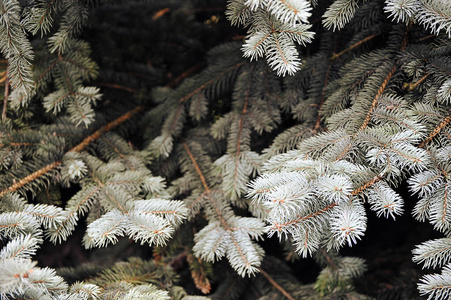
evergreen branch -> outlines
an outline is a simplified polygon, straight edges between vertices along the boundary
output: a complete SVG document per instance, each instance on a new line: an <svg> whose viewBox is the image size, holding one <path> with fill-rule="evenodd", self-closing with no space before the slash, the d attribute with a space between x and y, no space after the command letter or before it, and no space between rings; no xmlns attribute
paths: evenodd
<svg viewBox="0 0 451 300"><path fill-rule="evenodd" d="M45 71L41 73L37 79L35 81L37 86L38 85L39 87L39 82L45 78L47 75L48 77L50 73L57 64L63 59L61 55L60 55L49 65Z"/></svg>
<svg viewBox="0 0 451 300"><path fill-rule="evenodd" d="M334 207L338 205L338 202L335 202L331 204L312 213L305 216L300 216L296 219L288 222L280 223L273 222L273 227L272 225L271 230L275 229L279 232L281 232L283 227L284 227L297 224L303 221L308 220L312 218L322 214L328 211Z"/></svg>
<svg viewBox="0 0 451 300"><path fill-rule="evenodd" d="M40 18L39 23L38 21L39 27L42 27L44 23L47 18L50 18L51 8L52 8L54 4L57 0L52 0L52 1L48 3L46 8L45 8L44 12Z"/></svg>
<svg viewBox="0 0 451 300"><path fill-rule="evenodd" d="M27 93L33 88L33 80L31 79L32 71L32 62L34 54L32 48L31 43L27 38L26 33L22 26L20 19L21 8L19 1L2 1L0 4L0 9L2 12L2 16L0 20L0 50L5 58L8 60L9 77L11 81L11 86L15 89L20 89L22 92Z"/></svg>
<svg viewBox="0 0 451 300"><path fill-rule="evenodd" d="M378 36L380 34L373 34L363 39L356 43L355 43L342 51L338 53L333 55L330 59L332 61L338 58L342 55L350 51L364 43Z"/></svg>
<svg viewBox="0 0 451 300"><path fill-rule="evenodd" d="M124 122L143 110L144 110L144 106L138 106L117 118L106 125L102 127L91 135L83 140L82 142L70 150L68 151L71 152L79 152L81 151L93 141L97 139L102 135L107 132Z"/></svg>
<svg viewBox="0 0 451 300"><path fill-rule="evenodd" d="M66 216L65 220L61 222L58 227L55 228L51 233L51 240L56 241L57 238L60 238L60 232L64 230L66 230L66 225L71 222L72 222L74 214L76 216L78 215L76 215L78 211L82 206L84 204L98 191L101 189L97 187L94 189L80 201L74 209Z"/></svg>
<svg viewBox="0 0 451 300"><path fill-rule="evenodd" d="M385 78L383 82L379 88L375 97L374 98L370 108L363 123L360 127L359 131L361 131L365 129L369 123L371 116L373 111L376 107L380 97L383 93L385 90L387 85L394 74L396 70L396 64L395 64L389 73Z"/></svg>
<svg viewBox="0 0 451 300"><path fill-rule="evenodd" d="M57 7L62 5L56 2L62 2L64 1L52 0L46 3L46 1L41 1L41 3L37 3L37 6L33 8L34 12L27 17L25 24L25 28L29 31L35 36L41 30L41 36L48 33L51 28L53 19L51 15L52 11L57 12L61 8Z"/></svg>
<svg viewBox="0 0 451 300"><path fill-rule="evenodd" d="M230 229L221 213L219 209L210 195L210 189L203 174L201 169L194 156L185 142L183 145L185 149L188 154L190 159L194 166L197 173L200 178L204 188L206 192L206 196L210 201L214 207L218 216L221 220L221 224L225 227L227 232L231 230Z"/></svg>
<svg viewBox="0 0 451 300"><path fill-rule="evenodd" d="M102 139L106 144L112 148L115 153L117 153L117 155L123 159L127 156L119 150L118 147L116 147L112 141L105 136L103 136ZM128 164L128 168L129 167L132 169L130 170L134 170L133 166Z"/></svg>
<svg viewBox="0 0 451 300"><path fill-rule="evenodd" d="M425 75L416 82L414 83L407 83L403 86L406 90L411 91L412 91L420 84L426 79L427 79L430 74L431 73L428 73Z"/></svg>
<svg viewBox="0 0 451 300"><path fill-rule="evenodd" d="M144 109L144 106L138 106L133 109L107 124L99 129L91 135L86 138L79 144L67 152L80 152L86 147L93 141L97 139L103 134L111 130L115 127L119 125L127 120ZM7 192L13 192L21 188L27 184L42 176L57 167L62 164L62 161L56 161L36 171L10 186L11 187L6 188L0 192L0 198L4 196Z"/></svg>
<svg viewBox="0 0 451 300"><path fill-rule="evenodd" d="M182 73L170 82L167 86L170 87L175 87L178 83L192 74L197 71L204 66L204 63L199 63L190 68L184 72Z"/></svg>
<svg viewBox="0 0 451 300"><path fill-rule="evenodd" d="M290 40L287 36L281 35L277 35L273 32L272 37L273 42L269 44L267 51L267 61L269 66L275 70L276 70L278 75L284 75L287 73L290 75L294 75L294 73L300 69L301 62L298 56L298 53L294 44Z"/></svg>
<svg viewBox="0 0 451 300"><path fill-rule="evenodd" d="M100 86L107 87L115 89L122 90L129 92L133 94L138 94L138 91L135 89L130 88L122 85L111 83L97 83L97 86Z"/></svg>
<svg viewBox="0 0 451 300"><path fill-rule="evenodd" d="M329 253L322 247L320 247L319 250L321 252L322 256L327 262L328 267L331 268L332 271L338 270L339 267Z"/></svg>
<svg viewBox="0 0 451 300"><path fill-rule="evenodd" d="M240 240L242 244L244 242L240 238L240 231L235 231L228 225L226 220L215 201L210 195L211 191L208 185L200 167L191 151L186 143L183 143L183 146L189 157L197 173L201 180L203 186L206 192L206 195L211 204L214 208L222 226L225 227L221 231L223 230L221 237L217 239L215 249L220 246L222 238L230 238L235 247L236 248L228 248L229 261L233 268L237 270L240 275L246 274L246 269L250 268L249 272L252 273L259 268L253 267L253 262L248 259L245 252L240 245ZM238 256L242 259L243 263L238 265L233 257L233 253L235 249L238 251ZM209 226L216 225L213 223L209 223L211 224L206 226L199 234L203 231L206 231ZM250 240L245 240L244 243L250 243ZM213 251L214 254L216 251ZM201 253L201 257L203 256Z"/></svg>
<svg viewBox="0 0 451 300"><path fill-rule="evenodd" d="M281 293L288 299L291 300L296 300L284 289L265 271L261 268L258 268L258 269L263 276Z"/></svg>
<svg viewBox="0 0 451 300"><path fill-rule="evenodd" d="M428 136L428 137L417 147L422 148L429 142L437 135L439 134L441 130L445 128L451 121L451 115L448 115L444 120L440 122L440 124L435 127L435 128Z"/></svg>
<svg viewBox="0 0 451 300"><path fill-rule="evenodd" d="M318 113L314 129L313 128L313 132L317 133L320 128L320 127L322 116L320 112L324 102L325 88L327 86L331 68L331 64L328 64L328 68L326 73L325 76L323 87L321 92L321 96L320 103L317 110L318 112Z"/></svg>
<svg viewBox="0 0 451 300"><path fill-rule="evenodd" d="M439 2L441 1L431 1L423 0L420 1L421 5L417 16L417 20L421 24L427 29L431 29L432 33L438 34L441 32L442 28L448 36L451 37L451 12L449 6L445 6L447 1Z"/></svg>
<svg viewBox="0 0 451 300"><path fill-rule="evenodd" d="M384 178L381 176L375 176L371 181L367 182L363 185L358 188L353 190L351 193L351 195L356 195L360 193L373 185L382 179Z"/></svg>
<svg viewBox="0 0 451 300"><path fill-rule="evenodd" d="M199 176L203 186L208 196L208 194L210 191L210 189L200 167L191 151L186 143L183 143L183 147L184 147L196 171Z"/></svg>
<svg viewBox="0 0 451 300"><path fill-rule="evenodd" d="M9 146L18 147L27 147L36 145L36 143L22 142L11 142L13 143L8 143ZM4 147L6 145L4 144L0 144L0 148Z"/></svg>
<svg viewBox="0 0 451 300"><path fill-rule="evenodd" d="M59 54L57 62L59 61L63 62L67 62L76 67L81 71L79 72L86 74L87 77L88 76L95 77L97 74L97 68L96 66L92 68L91 66L91 68L86 65L87 62L85 61L78 61ZM84 76L86 76L85 75L81 75ZM89 60L88 63L90 62Z"/></svg>
<svg viewBox="0 0 451 300"><path fill-rule="evenodd" d="M176 129L177 125L179 125L179 122L182 117L183 120L184 114L184 106L182 102L179 102L177 106L177 109L174 116L171 115L172 121L170 125L167 130L168 132L173 133L174 131L178 131Z"/></svg>
<svg viewBox="0 0 451 300"><path fill-rule="evenodd" d="M195 200L190 203L189 206L187 206L188 211L190 211L194 209L194 207L202 201L204 197L205 196L207 195L207 191L205 191L197 196Z"/></svg>
<svg viewBox="0 0 451 300"><path fill-rule="evenodd" d="M181 253L184 254L184 259L186 259L190 267L191 272L191 276L197 288L204 294L209 294L211 290L211 284L207 275L211 275L211 270L207 270L204 265L200 258L195 258L191 253L189 254L185 251Z"/></svg>
<svg viewBox="0 0 451 300"><path fill-rule="evenodd" d="M418 286L421 295L427 295L429 299L448 299L451 292L451 286L450 282L451 274L451 265L449 264L442 270L442 274L429 274L422 277Z"/></svg>
<svg viewBox="0 0 451 300"><path fill-rule="evenodd" d="M123 207L119 201L112 195L111 194L108 190L109 189L104 189L104 192L108 198L111 202L112 203L117 207L118 207L121 212L125 214L123 215L128 215L129 213L127 209ZM99 184L102 188L104 187L103 183L99 182Z"/></svg>
<svg viewBox="0 0 451 300"><path fill-rule="evenodd" d="M52 163L36 171L17 182L12 185L4 190L0 191L0 198L4 196L5 194L9 192L13 192L21 188L27 184L42 176L52 170L58 166L62 164L62 161L58 161L53 163Z"/></svg>
<svg viewBox="0 0 451 300"><path fill-rule="evenodd" d="M342 29L353 17L355 13L358 3L358 1L354 0L336 0L326 11L323 16L323 26L330 30L333 26L333 31Z"/></svg>
<svg viewBox="0 0 451 300"><path fill-rule="evenodd" d="M248 113L247 111L250 93L250 91L251 81L248 81L247 87L245 93L245 99L244 103L243 108L239 122L239 130L236 149L237 159L237 161L240 153L241 141L241 136L243 132L244 118L244 116ZM237 168L238 168L238 164L236 163L235 171L235 175L234 178L236 178ZM254 71L252 67L251 72Z"/></svg>
<svg viewBox="0 0 451 300"><path fill-rule="evenodd" d="M9 99L10 85L8 75L8 68L5 72L5 86L3 106L2 115L2 120L6 120L7 107L8 97Z"/></svg>
<svg viewBox="0 0 451 300"><path fill-rule="evenodd" d="M440 171L440 172L444 179L445 178L448 176L448 172L441 166L439 160L438 162L436 156L432 154L429 150L426 150L429 155L431 158L435 168Z"/></svg>
<svg viewBox="0 0 451 300"><path fill-rule="evenodd" d="M451 238L439 238L441 239L430 240L421 244L417 248L412 251L413 257L413 261L419 264L423 264L423 268L433 268L447 264L451 258Z"/></svg>
<svg viewBox="0 0 451 300"><path fill-rule="evenodd" d="M197 93L203 90L207 87L213 84L231 71L235 69L237 69L246 63L247 62L239 62L241 63L237 63L231 67L227 68L227 69L220 73L215 77L208 81L204 83L189 93L179 99L179 103L183 103Z"/></svg>

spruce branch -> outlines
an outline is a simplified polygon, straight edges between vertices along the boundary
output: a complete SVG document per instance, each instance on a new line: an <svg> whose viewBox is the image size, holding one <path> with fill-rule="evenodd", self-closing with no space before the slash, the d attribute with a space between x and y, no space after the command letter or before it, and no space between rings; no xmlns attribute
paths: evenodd
<svg viewBox="0 0 451 300"><path fill-rule="evenodd" d="M99 129L91 135L86 138L79 144L70 150L68 151L71 152L80 152L86 147L93 141L97 139L104 134L109 131L110 131L122 123L126 121L138 113L144 110L144 106L136 106L136 107L115 119Z"/></svg>
<svg viewBox="0 0 451 300"><path fill-rule="evenodd" d="M194 89L190 92L186 93L185 95L178 99L178 103L182 103L189 99L196 94L219 81L221 79L225 76L229 75L230 73L231 72L238 69L246 63L244 62L239 62L226 69L221 72L219 72L216 76L209 80L203 83L199 86Z"/></svg>
<svg viewBox="0 0 451 300"><path fill-rule="evenodd" d="M21 24L20 15L21 9L19 1L4 1L0 3L1 18L0 23L0 50L8 61L8 75L10 79L10 83L12 88L19 90L25 94L29 93L33 89L32 70L32 63L34 56L31 44L26 35L26 33Z"/></svg>
<svg viewBox="0 0 451 300"><path fill-rule="evenodd" d="M272 13L276 18L285 23L295 24L301 22L306 23L308 18L311 15L310 10L312 9L309 2L305 0L300 0L296 1L290 0L277 0L275 1L271 1L266 4L268 11Z"/></svg>
<svg viewBox="0 0 451 300"><path fill-rule="evenodd" d="M191 275L197 288L204 294L209 294L212 287L210 281L208 277L212 275L212 269L206 269L207 263L202 262L201 258L196 258L190 253L183 252L185 257L189 263L191 271Z"/></svg>
<svg viewBox="0 0 451 300"><path fill-rule="evenodd" d="M409 91L412 91L416 89L421 83L427 79L430 74L431 73L427 73L417 81L414 83L408 83L404 84L404 88Z"/></svg>
<svg viewBox="0 0 451 300"><path fill-rule="evenodd" d="M419 144L418 148L423 148L426 144L433 140L435 136L436 136L447 126L451 123L451 115L449 115L443 119L434 129L432 132L430 132L427 138Z"/></svg>
<svg viewBox="0 0 451 300"><path fill-rule="evenodd" d="M97 83L97 86L101 86L115 89L119 90L123 90L133 94L138 94L138 90L125 86L117 84L111 83Z"/></svg>
<svg viewBox="0 0 451 300"><path fill-rule="evenodd" d="M6 240L0 252L0 298L110 299L157 299L208 298L188 295L173 278L189 266L196 287L213 297L284 297L291 300L305 296L354 297L351 279L365 271L362 259L342 258L330 250L353 245L366 233L368 209L383 217L394 217L403 212L403 195L417 194L419 199L413 211L414 219L430 222L435 229L445 234L445 238L422 243L413 252L415 263L442 269L442 273L424 276L418 286L421 294L439 300L451 296L450 236L451 226L451 146L450 125L451 121L450 16L447 0L330 0L328 7L321 7L317 0L228 0L226 15L232 24L247 27L247 36L227 35L226 39L246 40L240 52L240 42L222 44L209 52L205 63L193 65L191 50L202 50L203 25L196 14L196 37L187 39L185 33L193 33L184 21L188 14L201 11L215 12L221 9L197 8L176 3L131 3L130 16L122 4L103 6L104 1L6 0L0 4L0 36L0 47L7 66L0 79L5 88L0 135L0 239ZM138 260L122 262L92 280L67 286L51 269L39 269L31 259L44 237L55 243L66 239L83 219L88 225L83 243L86 248L107 246L123 238L164 247L164 255L149 262ZM315 283L302 288L281 263L274 264L279 272L269 274L263 260L267 243L257 243L265 234L286 240L290 252L305 257L316 252L323 269ZM104 108L107 116L126 93L154 100L154 106L145 117L145 135L133 138L146 147L143 153L112 130L144 109L141 105L103 126L86 131L73 124L91 124L96 111ZM90 59L90 44L77 39L92 7L96 16L118 17L120 26L96 32L98 17L86 36L100 58L99 67ZM95 88L83 84L96 76L114 75L118 67L130 69L118 75L131 77L119 83L101 78ZM135 29L125 42L116 38L128 33L127 20L147 12L148 18L138 19L148 26ZM141 61L140 51L149 45L134 45L135 38L146 37L148 27L156 41L146 53L147 64ZM65 208L40 204L29 204L15 192L26 193L30 202L53 202L54 196L66 203ZM171 244L166 243L189 214L196 229L194 234L190 223ZM111 89L109 105L95 108L93 104L100 98L100 87ZM208 268L224 257L239 276L252 278L246 280L222 271L225 264L215 264L215 274ZM172 53L174 40L185 51L174 60L159 53L160 46ZM58 184L79 189L67 202L59 194ZM13 80L27 85L33 71L36 79L30 93L15 86ZM127 46L106 53L105 41ZM68 117L58 118L40 114L43 106L47 113L67 113ZM152 176L150 169L169 178L170 187L166 189L163 178ZM167 36L161 29L180 26L185 28ZM392 187L407 182L408 188L399 195ZM298 51L316 36L317 43L302 51L302 61ZM242 53L251 59L264 58L266 62L243 62ZM78 270L66 272L71 279L82 276ZM158 80L170 82L147 92ZM295 73L302 63L302 71L284 79L275 76ZM324 14L322 19L309 22L310 15ZM193 66L173 79L184 66ZM129 62L116 61L116 53ZM221 28L210 24L211 18L208 32ZM163 292L148 282L158 282ZM166 200L178 196L184 201ZM8 115L14 115L17 119L5 120ZM127 49L138 50L127 56ZM190 61L180 62L188 54ZM48 184L48 191L39 190Z"/></svg>
<svg viewBox="0 0 451 300"><path fill-rule="evenodd" d="M87 137L80 143L73 148L67 152L80 152L92 142L100 137L104 134L132 117L136 114L142 111L145 108L142 106L137 106L114 120L110 122L96 131L91 135ZM0 191L0 198L4 196L7 193L16 191L24 186L29 183L46 174L62 164L62 161L56 161L36 171L17 182L10 186Z"/></svg>
<svg viewBox="0 0 451 300"><path fill-rule="evenodd" d="M377 93L373 100L370 108L368 112L364 121L360 127L359 131L361 131L365 129L368 125L372 115L373 111L375 108L378 102L381 95L382 95L386 88L390 80L393 76L396 70L396 64L395 64L387 75L382 83L379 87L377 91Z"/></svg>
<svg viewBox="0 0 451 300"><path fill-rule="evenodd" d="M208 194L210 191L210 189L199 165L196 160L196 159L186 143L183 143L183 146L189 157L202 183L203 188L204 188L206 193Z"/></svg>
<svg viewBox="0 0 451 300"><path fill-rule="evenodd" d="M321 91L321 97L319 105L317 110L318 112L315 125L313 129L313 132L316 133L318 132L321 126L321 121L322 117L321 113L321 109L324 103L325 89L326 85L327 86L329 78L332 65L330 64L328 64L328 66L327 71L325 75L323 87Z"/></svg>
<svg viewBox="0 0 451 300"><path fill-rule="evenodd" d="M419 23L423 25L426 29L430 29L433 33L438 35L442 30L451 38L451 10L449 6L446 1L420 0L420 4L416 18Z"/></svg>
<svg viewBox="0 0 451 300"><path fill-rule="evenodd" d="M451 259L451 238L442 238L440 239L430 240L419 245L412 251L413 255L413 261L419 264L423 264L424 268L436 267L445 265L449 263Z"/></svg>
<svg viewBox="0 0 451 300"><path fill-rule="evenodd" d="M273 222L270 228L268 229L272 232L279 232L279 233L286 229L287 227L294 226L298 226L296 225L304 221L308 221L308 220L320 215L326 213L339 204L335 202L319 210L305 216L300 216L294 220L288 221L289 222L279 223Z"/></svg>
<svg viewBox="0 0 451 300"><path fill-rule="evenodd" d="M4 196L7 193L16 191L24 186L29 183L42 176L46 174L57 167L62 164L61 160L56 162L52 163L36 171L20 180L9 187L4 189L0 192L0 198Z"/></svg>
<svg viewBox="0 0 451 300"><path fill-rule="evenodd" d="M246 27L249 26L248 34L245 42L242 48L245 57L249 57L253 60L259 57L265 56L269 66L279 75L284 76L287 74L292 75L300 69L301 63L295 43L303 45L312 41L314 33L308 30L312 27L308 22L308 18L311 14L310 11L312 8L310 2L303 0L294 1L290 0L283 0L258 2L244 2L234 0L229 3L226 15L232 24L242 24Z"/></svg>
<svg viewBox="0 0 451 300"><path fill-rule="evenodd" d="M260 273L275 287L278 291L288 299L291 300L295 300L295 298L294 298L281 286L265 271L260 267L261 268L258 268Z"/></svg>
<svg viewBox="0 0 451 300"><path fill-rule="evenodd" d="M192 163L205 191L205 197L208 201L208 205L212 207L215 214L214 221L210 221L210 223L195 235L195 245L193 249L196 256L213 263L214 259L219 259L226 255L232 267L236 270L239 275L244 276L253 274L258 271L262 257L262 249L251 240L260 238L263 231L261 221L254 218L244 218L231 215L228 207L220 207L215 198L215 192L209 187L201 168L187 143L182 143L183 147Z"/></svg>
<svg viewBox="0 0 451 300"><path fill-rule="evenodd" d="M2 116L2 120L4 121L6 120L7 110L7 106L9 95L10 87L8 75L8 70L6 70L5 73L5 82L4 80L5 87L3 105Z"/></svg>
<svg viewBox="0 0 451 300"><path fill-rule="evenodd" d="M368 41L380 35L381 34L374 34L369 36L353 44L347 48L337 53L330 57L330 61L331 59L332 61L337 59L342 55L348 52L353 50L353 49L358 47Z"/></svg>
<svg viewBox="0 0 451 300"><path fill-rule="evenodd" d="M376 176L371 180L367 182L363 185L355 189L351 192L352 195L356 195L360 193L361 193L366 190L370 187L378 182L383 179L383 176L377 175L379 176Z"/></svg>
<svg viewBox="0 0 451 300"><path fill-rule="evenodd" d="M427 295L428 299L446 299L450 297L451 291L451 286L450 282L451 276L451 265L447 264L443 270L441 274L431 274L423 276L418 285L419 290L421 295Z"/></svg>
<svg viewBox="0 0 451 300"><path fill-rule="evenodd" d="M195 65L183 72L171 81L167 86L169 87L173 87L177 86L180 82L194 73L204 66L204 63L199 63Z"/></svg>
<svg viewBox="0 0 451 300"><path fill-rule="evenodd" d="M358 1L354 0L336 0L326 11L323 16L323 25L328 29L333 28L333 31L342 29L354 16L358 3Z"/></svg>

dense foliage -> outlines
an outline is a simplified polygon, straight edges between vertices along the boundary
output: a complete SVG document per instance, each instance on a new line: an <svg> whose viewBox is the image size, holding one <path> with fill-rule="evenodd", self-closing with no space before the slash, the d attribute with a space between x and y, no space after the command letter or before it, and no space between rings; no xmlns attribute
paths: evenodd
<svg viewBox="0 0 451 300"><path fill-rule="evenodd" d="M448 0L195 0L189 1L1 0L0 32L2 107L0 133L0 299L365 299L370 298L403 299L424 296L430 299L445 299L451 294L451 113L451 7ZM420 267L437 269L429 275Z"/></svg>

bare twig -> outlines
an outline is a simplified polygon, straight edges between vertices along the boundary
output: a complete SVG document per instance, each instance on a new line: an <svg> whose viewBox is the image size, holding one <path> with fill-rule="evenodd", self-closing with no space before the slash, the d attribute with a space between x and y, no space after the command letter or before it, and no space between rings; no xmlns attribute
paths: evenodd
<svg viewBox="0 0 451 300"><path fill-rule="evenodd" d="M259 268L260 273L271 283L274 287L288 299L291 300L295 300L295 298L294 298L284 289L267 273L261 268Z"/></svg>

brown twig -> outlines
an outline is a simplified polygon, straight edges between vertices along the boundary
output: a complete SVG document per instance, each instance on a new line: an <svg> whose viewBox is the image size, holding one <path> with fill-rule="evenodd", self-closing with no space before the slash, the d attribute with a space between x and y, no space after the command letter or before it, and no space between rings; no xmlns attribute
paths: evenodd
<svg viewBox="0 0 451 300"><path fill-rule="evenodd" d="M405 87L403 88L409 91L412 91L427 78L430 74L431 73L428 73L425 75L416 82L414 83L405 83L403 87Z"/></svg>
<svg viewBox="0 0 451 300"><path fill-rule="evenodd" d="M260 272L275 288L288 299L293 300L295 300L295 298L294 298L284 289L267 273L261 268L258 268Z"/></svg>
<svg viewBox="0 0 451 300"><path fill-rule="evenodd" d="M153 14L152 18L154 21L160 18L171 11L171 9L169 8L165 8L160 10Z"/></svg>
<svg viewBox="0 0 451 300"><path fill-rule="evenodd" d="M115 89L123 90L134 94L136 94L139 92L135 89L133 89L122 85L110 83L99 83L96 85L100 86L107 87Z"/></svg>
<svg viewBox="0 0 451 300"><path fill-rule="evenodd" d="M334 60L338 58L342 55L350 51L359 46L367 41L371 40L372 39L377 36L379 35L377 34L373 34L354 44L349 47L338 53L333 55L330 59L330 60Z"/></svg>

